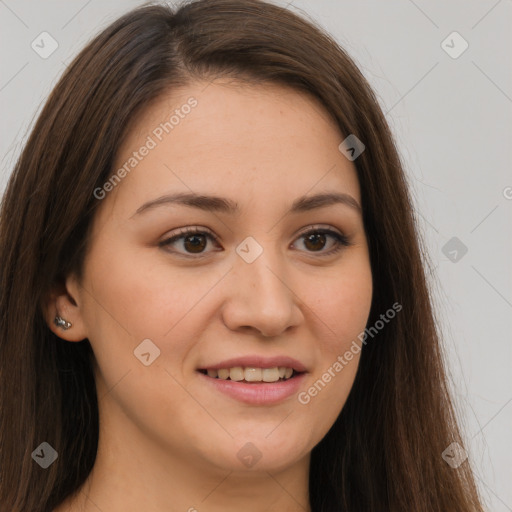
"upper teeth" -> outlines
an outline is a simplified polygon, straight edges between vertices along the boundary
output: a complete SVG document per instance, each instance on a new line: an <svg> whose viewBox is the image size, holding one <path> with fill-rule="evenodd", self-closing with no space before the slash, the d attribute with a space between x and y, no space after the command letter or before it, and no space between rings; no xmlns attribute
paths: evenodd
<svg viewBox="0 0 512 512"><path fill-rule="evenodd" d="M250 367L235 367L227 369L208 369L206 374L210 377L226 380L229 378L234 381L240 381L244 380L248 382L256 382L260 381L267 382L275 382L282 378L286 379L290 378L293 372L293 368L285 367L262 368Z"/></svg>

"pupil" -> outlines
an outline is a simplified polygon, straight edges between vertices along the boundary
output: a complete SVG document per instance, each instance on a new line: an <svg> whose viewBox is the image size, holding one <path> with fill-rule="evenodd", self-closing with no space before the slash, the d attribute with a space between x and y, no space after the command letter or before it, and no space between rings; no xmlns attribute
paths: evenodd
<svg viewBox="0 0 512 512"><path fill-rule="evenodd" d="M321 247L316 247L316 249L322 249L325 244L325 234L319 233L315 233L317 234L312 234L307 237L306 240L306 244L313 239L314 241L315 239L317 243L319 239L320 236L320 240L324 243L321 244ZM315 243L315 241L312 242Z"/></svg>
<svg viewBox="0 0 512 512"><path fill-rule="evenodd" d="M204 249L205 245L204 240L205 237L203 235L199 235L195 234L197 235L192 235L188 236L185 240L185 245L187 245L187 241L195 239L195 242L192 242L192 250L189 252L200 252ZM197 240L200 238L204 239L201 241L204 243L200 243L202 242Z"/></svg>

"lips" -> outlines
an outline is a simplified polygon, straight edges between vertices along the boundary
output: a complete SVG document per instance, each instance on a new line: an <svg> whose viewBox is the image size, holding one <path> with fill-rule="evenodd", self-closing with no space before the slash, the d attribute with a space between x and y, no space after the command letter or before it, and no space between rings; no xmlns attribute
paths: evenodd
<svg viewBox="0 0 512 512"><path fill-rule="evenodd" d="M254 355L233 358L201 366L196 370L201 380L208 388L221 393L239 402L255 406L267 406L276 405L290 398L300 389L308 372L307 367L296 359L286 356L267 357Z"/></svg>
<svg viewBox="0 0 512 512"><path fill-rule="evenodd" d="M216 393L220 393L238 402L254 406L273 406L288 400L297 393L303 385L307 372L297 373L290 368L294 375L287 379L280 379L275 382L270 382L256 381L248 382L244 380L238 381L233 381L229 379L213 378L198 370L197 373L200 380L205 385L207 390L212 390Z"/></svg>
<svg viewBox="0 0 512 512"><path fill-rule="evenodd" d="M280 356L268 357L253 355L255 356L244 356L230 359L215 363L202 366L197 369L203 373L212 370L229 369L237 367L267 369L278 367L291 368L296 373L303 373L307 371L306 366L296 359L286 356Z"/></svg>

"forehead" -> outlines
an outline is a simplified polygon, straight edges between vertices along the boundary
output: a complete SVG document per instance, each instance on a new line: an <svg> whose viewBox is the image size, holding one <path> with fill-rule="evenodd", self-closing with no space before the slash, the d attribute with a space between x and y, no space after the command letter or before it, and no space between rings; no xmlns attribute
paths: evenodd
<svg viewBox="0 0 512 512"><path fill-rule="evenodd" d="M122 180L107 197L105 201L114 203L122 216L132 215L134 203L147 201L165 193L178 192L207 192L233 198L244 210L244 202L260 204L302 196L310 190L314 192L330 190L349 193L359 200L359 186L354 165L343 156L338 147L344 138L336 124L318 100L287 87L273 84L253 85L218 80L213 82L199 82L174 90L160 98L142 112L135 122L118 152L113 172L124 169Z"/></svg>

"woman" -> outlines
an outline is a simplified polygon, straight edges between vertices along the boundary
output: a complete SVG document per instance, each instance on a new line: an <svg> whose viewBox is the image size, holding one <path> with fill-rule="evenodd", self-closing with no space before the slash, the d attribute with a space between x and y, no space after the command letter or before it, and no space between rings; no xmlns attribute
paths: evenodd
<svg viewBox="0 0 512 512"><path fill-rule="evenodd" d="M99 34L74 60L48 99L8 184L1 213L0 353L1 357L0 499L4 510L16 511L264 511L483 511L451 406L411 203L399 156L373 92L351 59L319 28L282 8L256 0L211 0L188 3L174 12L168 6L146 6L128 13Z"/></svg>

